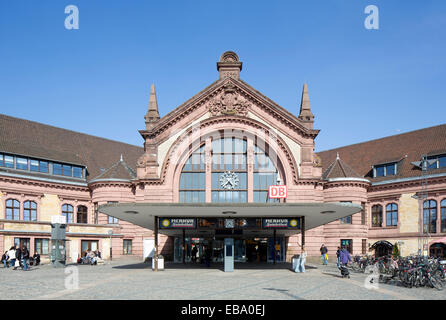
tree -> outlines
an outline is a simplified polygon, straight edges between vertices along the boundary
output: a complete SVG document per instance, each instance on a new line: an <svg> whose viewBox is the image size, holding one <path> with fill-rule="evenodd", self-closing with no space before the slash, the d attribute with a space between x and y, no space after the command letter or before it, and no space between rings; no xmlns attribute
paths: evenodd
<svg viewBox="0 0 446 320"><path fill-rule="evenodd" d="M400 255L399 249L397 244L395 242L395 245L393 247L392 255L394 259L398 258Z"/></svg>

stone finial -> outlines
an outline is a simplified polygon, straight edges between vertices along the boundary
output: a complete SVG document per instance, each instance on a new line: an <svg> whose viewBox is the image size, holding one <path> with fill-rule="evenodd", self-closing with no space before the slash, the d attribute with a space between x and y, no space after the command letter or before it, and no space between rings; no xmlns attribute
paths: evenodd
<svg viewBox="0 0 446 320"><path fill-rule="evenodd" d="M158 107L156 93L154 84L153 83L150 90L150 94L148 110L145 116L146 128L146 129L150 129L153 125L153 123L156 123L160 118L158 110Z"/></svg>
<svg viewBox="0 0 446 320"><path fill-rule="evenodd" d="M302 94L300 110L299 119L306 123L306 126L310 128L311 127L312 129L312 125L314 120L314 116L311 110L310 102L308 92L308 85L304 83Z"/></svg>
<svg viewBox="0 0 446 320"><path fill-rule="evenodd" d="M123 162L123 155L121 153L120 158L120 162Z"/></svg>
<svg viewBox="0 0 446 320"><path fill-rule="evenodd" d="M219 78L222 79L228 78L228 77L236 79L240 79L240 72L242 69L242 63L239 59L238 55L235 52L230 51L224 52L221 57L219 62L217 62L217 69L219 72Z"/></svg>

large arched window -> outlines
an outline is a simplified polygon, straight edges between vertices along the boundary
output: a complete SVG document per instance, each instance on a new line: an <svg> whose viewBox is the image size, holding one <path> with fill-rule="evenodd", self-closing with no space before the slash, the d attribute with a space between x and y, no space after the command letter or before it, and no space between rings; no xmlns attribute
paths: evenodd
<svg viewBox="0 0 446 320"><path fill-rule="evenodd" d="M386 226L397 226L398 222L398 205L394 203L392 203L386 205Z"/></svg>
<svg viewBox="0 0 446 320"><path fill-rule="evenodd" d="M10 199L6 200L6 219L11 220L20 220L20 202L17 200L13 199Z"/></svg>
<svg viewBox="0 0 446 320"><path fill-rule="evenodd" d="M88 223L88 213L87 215L88 210L86 206L83 206L81 205L77 207L77 223Z"/></svg>
<svg viewBox="0 0 446 320"><path fill-rule="evenodd" d="M443 199L441 202L441 232L444 233L446 232L446 199Z"/></svg>
<svg viewBox="0 0 446 320"><path fill-rule="evenodd" d="M247 141L235 138L223 138L221 139L216 139L212 141L212 202L227 202L231 203L247 202Z"/></svg>
<svg viewBox="0 0 446 320"><path fill-rule="evenodd" d="M423 226L424 224L423 232L426 233L436 233L437 211L437 202L434 200L425 200L423 206Z"/></svg>
<svg viewBox="0 0 446 320"><path fill-rule="evenodd" d="M23 217L25 221L37 221L37 206L36 202L32 201L25 201L24 204L24 217Z"/></svg>
<svg viewBox="0 0 446 320"><path fill-rule="evenodd" d="M184 165L183 170L180 177L180 202L192 203L197 202L205 202L205 191L206 187L205 180L205 146L203 145L191 155Z"/></svg>
<svg viewBox="0 0 446 320"><path fill-rule="evenodd" d="M66 217L66 219L67 223L73 223L73 206L68 204L64 204L62 207L62 216Z"/></svg>
<svg viewBox="0 0 446 320"><path fill-rule="evenodd" d="M373 206L372 207L372 227L382 227L383 216L383 209L381 205L375 205Z"/></svg>
<svg viewBox="0 0 446 320"><path fill-rule="evenodd" d="M210 167L210 172L206 172L206 153L204 144L191 154L184 166L181 173L179 187L179 202L206 202L206 194L208 194L211 202L220 203L246 203L251 196L253 202L277 202L278 199L268 199L268 190L270 185L275 185L279 183L279 172L274 162L264 149L258 146L252 141L252 147L248 151L248 139L235 137L218 137L209 142L211 160ZM252 159L252 166L248 166L248 159ZM206 190L206 185L210 185L210 189ZM206 179L210 180L206 184Z"/></svg>

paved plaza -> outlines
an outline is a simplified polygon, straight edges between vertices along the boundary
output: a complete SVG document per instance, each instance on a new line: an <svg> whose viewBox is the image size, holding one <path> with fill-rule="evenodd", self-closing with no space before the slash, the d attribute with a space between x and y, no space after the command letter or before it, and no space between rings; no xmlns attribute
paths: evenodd
<svg viewBox="0 0 446 320"><path fill-rule="evenodd" d="M431 288L405 288L397 285L379 284L379 290L366 289L364 283L367 275L352 273L350 279L342 279L335 265L308 265L307 272L302 274L295 273L290 270L291 264L263 265L236 264L234 273L226 273L222 271L222 265L215 265L208 269L200 265L187 265L167 263L165 271L153 272L150 264L144 264L137 260L122 260L97 266L86 265L57 269L49 265L38 266L27 272L0 268L0 290L4 293L0 299L110 299L135 300L145 299L168 300L172 299L189 300L240 300L244 299L255 300L305 300L320 299L401 300L411 299L420 300L446 300L446 290L441 291ZM71 285L77 271L80 284L77 289L67 289L65 284Z"/></svg>

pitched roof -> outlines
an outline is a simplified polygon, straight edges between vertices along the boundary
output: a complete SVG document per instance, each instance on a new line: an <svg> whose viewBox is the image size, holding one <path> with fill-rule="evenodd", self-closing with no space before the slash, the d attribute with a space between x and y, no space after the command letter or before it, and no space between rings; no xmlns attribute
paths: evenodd
<svg viewBox="0 0 446 320"><path fill-rule="evenodd" d="M338 155L337 156L335 160L324 172L321 179L326 180L336 178L362 178L362 176L360 175L343 161L340 159Z"/></svg>
<svg viewBox="0 0 446 320"><path fill-rule="evenodd" d="M446 154L446 124L436 126L400 134L365 142L320 152L317 153L322 161L323 170L327 170L338 152L344 162L360 175L374 182L403 178L416 177L421 176L422 173L420 169L411 164L411 162L420 161L423 155L429 155ZM372 165L394 162L397 162L397 174L392 176L373 178ZM429 170L429 174L442 173L446 173L446 168Z"/></svg>
<svg viewBox="0 0 446 320"><path fill-rule="evenodd" d="M85 134L40 123L0 114L0 152L3 152L56 161L72 164L79 164L87 167L87 181L102 174L101 168L109 168L114 165L121 155L121 153L131 166L136 166L137 159L144 153L144 148L120 142ZM57 179L65 179L64 177L58 176ZM27 174L33 175L28 171Z"/></svg>
<svg viewBox="0 0 446 320"><path fill-rule="evenodd" d="M99 180L121 180L130 181L136 178L136 173L123 159L121 155L121 159L113 165L98 176L90 180L90 182L98 181Z"/></svg>

